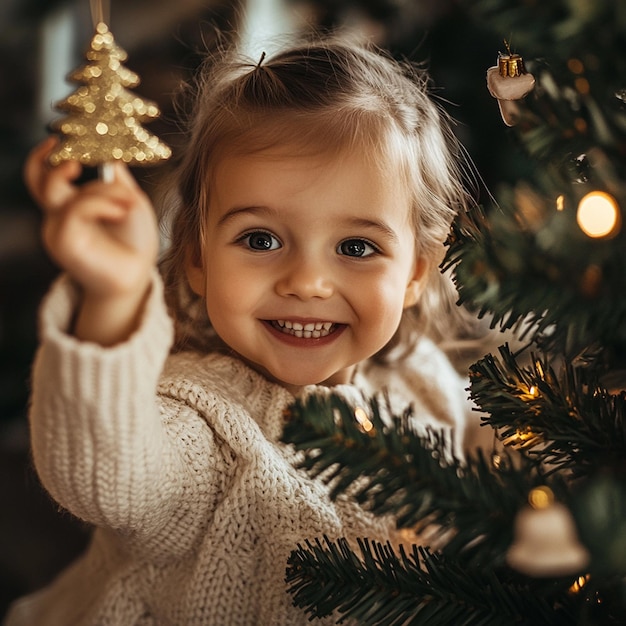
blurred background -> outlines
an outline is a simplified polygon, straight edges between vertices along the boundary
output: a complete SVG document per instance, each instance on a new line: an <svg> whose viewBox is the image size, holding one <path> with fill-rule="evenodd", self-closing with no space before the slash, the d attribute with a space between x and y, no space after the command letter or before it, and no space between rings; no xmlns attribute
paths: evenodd
<svg viewBox="0 0 626 626"><path fill-rule="evenodd" d="M12 599L43 585L84 546L88 530L54 505L42 490L30 463L26 417L30 368L36 345L36 316L38 304L58 270L44 255L39 238L39 213L23 188L21 168L28 151L47 134L46 127L56 116L52 105L75 89L64 80L68 72L83 62L83 54L93 33L89 0L0 0L0 619ZM519 168L495 102L487 92L484 72L496 62L498 51L504 51L503 39L512 36L509 32L498 33L472 19L461 0L162 0L111 0L109 25L119 45L130 54L126 65L143 79L135 92L158 103L163 116L147 127L177 151L182 149L173 102L181 86L189 79L217 38L237 43L255 59L265 50L269 55L282 36L310 29L330 29L338 26L359 31L397 56L427 64L443 104L458 122L456 130L488 187L516 177ZM157 167L134 171L148 193L154 193L154 181L163 171Z"/></svg>

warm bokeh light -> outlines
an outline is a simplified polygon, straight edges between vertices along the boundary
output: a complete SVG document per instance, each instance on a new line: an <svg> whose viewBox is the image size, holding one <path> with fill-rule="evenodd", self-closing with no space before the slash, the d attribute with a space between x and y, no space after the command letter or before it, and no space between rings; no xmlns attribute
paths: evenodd
<svg viewBox="0 0 626 626"><path fill-rule="evenodd" d="M554 495L551 489L546 486L539 486L531 491L528 498L531 507L535 509L541 509L546 508L554 502Z"/></svg>
<svg viewBox="0 0 626 626"><path fill-rule="evenodd" d="M620 217L619 208L616 201L610 194L599 191L594 191L585 195L581 200L578 206L577 217L577 222L582 231L590 237L596 238L608 236L616 233L620 225Z"/></svg>
<svg viewBox="0 0 626 626"><path fill-rule="evenodd" d="M568 69L573 73L578 74L582 74L584 71L584 65L580 60L575 58L570 58L567 63Z"/></svg>

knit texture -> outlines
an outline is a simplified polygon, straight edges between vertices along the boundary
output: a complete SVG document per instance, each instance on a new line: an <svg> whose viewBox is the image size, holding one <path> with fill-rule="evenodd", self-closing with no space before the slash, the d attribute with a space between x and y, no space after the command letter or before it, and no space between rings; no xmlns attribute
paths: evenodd
<svg viewBox="0 0 626 626"><path fill-rule="evenodd" d="M94 526L93 538L85 553L46 588L17 602L7 617L6 626L193 626L302 625L310 623L304 613L293 606L284 582L287 558L298 542L325 534L332 539L364 536L385 541L391 530L390 520L374 518L346 497L330 501L327 486L295 469L295 451L280 442L285 410L294 397L235 358L217 354L182 353L169 356L173 326L165 310L160 279L156 276L139 330L125 343L109 348L78 341L68 333L79 295L66 277L59 280L45 300L41 314L41 344L35 360L30 418L33 458L42 483L56 501L74 515ZM358 370L353 383L332 389L354 399L387 387L396 409L413 403L419 423L456 431L459 443L469 409L464 382L434 344L424 340L405 365L391 370L367 362ZM303 393L329 392L323 388L307 387ZM314 623L335 623L331 618Z"/></svg>

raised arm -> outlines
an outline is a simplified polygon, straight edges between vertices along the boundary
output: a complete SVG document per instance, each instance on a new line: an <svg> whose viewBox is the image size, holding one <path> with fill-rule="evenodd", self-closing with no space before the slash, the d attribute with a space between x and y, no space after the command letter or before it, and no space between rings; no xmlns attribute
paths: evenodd
<svg viewBox="0 0 626 626"><path fill-rule="evenodd" d="M119 529L147 532L159 515L173 514L178 504L176 495L186 491L186 459L174 434L180 423L164 413L155 391L171 343L172 325L165 308L161 286L155 267L158 238L152 207L124 166L116 165L114 181L75 184L81 167L72 161L53 168L47 164L47 156L55 140L48 140L33 151L26 164L25 177L30 190L44 212L43 237L48 253L66 271L45 299L40 314L40 345L34 362L29 416L33 459L43 485L61 505L86 521ZM210 446L210 440L205 437L202 445Z"/></svg>

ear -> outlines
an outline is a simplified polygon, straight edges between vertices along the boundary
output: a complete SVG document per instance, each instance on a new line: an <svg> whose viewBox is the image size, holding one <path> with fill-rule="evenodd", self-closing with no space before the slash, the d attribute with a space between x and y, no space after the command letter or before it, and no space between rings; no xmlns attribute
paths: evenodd
<svg viewBox="0 0 626 626"><path fill-rule="evenodd" d="M188 282L193 292L202 297L205 297L206 285L205 274L200 253L191 246L187 250L185 257L185 271Z"/></svg>
<svg viewBox="0 0 626 626"><path fill-rule="evenodd" d="M412 275L406 287L404 299L403 308L409 308L417 304L423 291L426 282L427 268L427 263L423 258L418 258L415 262Z"/></svg>

